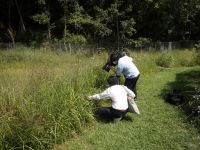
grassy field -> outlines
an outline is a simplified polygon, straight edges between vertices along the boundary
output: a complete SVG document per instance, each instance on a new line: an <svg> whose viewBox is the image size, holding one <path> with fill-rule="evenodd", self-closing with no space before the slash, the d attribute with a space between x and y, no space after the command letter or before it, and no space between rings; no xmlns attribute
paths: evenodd
<svg viewBox="0 0 200 150"><path fill-rule="evenodd" d="M177 73L183 72L188 70L188 68L178 68L172 69L147 76L142 76L139 83L138 99L137 103L142 115L128 114L128 118L116 124L109 123L107 124L101 122L97 122L96 126L87 130L80 136L76 136L70 141L68 141L62 145L55 147L55 150L64 150L68 149L72 150L76 150L80 149L89 150L97 149L98 150L105 149L109 149L116 150L120 149L133 150L131 149L139 150L143 149L154 150L169 150L185 150L183 149L192 150L196 150L200 149L200 136L197 129L193 125L188 123L187 116L177 107L169 104L164 101L163 96L164 93L162 92L164 88L168 87L168 83L175 81ZM189 70L199 70L199 68L190 68Z"/></svg>
<svg viewBox="0 0 200 150"><path fill-rule="evenodd" d="M132 52L131 55L141 72L141 76L138 87L139 100L137 102L142 114L138 116L134 114L128 114L128 118L117 124L107 124L97 121L93 116L96 104L85 99L85 96L98 92L105 88L106 84L105 80L110 73L104 72L101 68L107 59L107 53L93 54L86 53L76 54L70 54L62 52L56 52L37 50L31 50L26 48L0 52L0 136L0 149L49 149L53 147L56 149L120 149L124 146L124 149L198 149L200 141L198 131L189 123L185 114L177 108L164 102L163 95L165 90L170 88L171 83L177 80L177 74L193 69L199 72L199 67L195 67L198 63L198 56L196 52L191 50L173 51L167 53L151 52ZM161 65L166 65L171 68L166 69ZM90 130L88 132L88 125Z"/></svg>

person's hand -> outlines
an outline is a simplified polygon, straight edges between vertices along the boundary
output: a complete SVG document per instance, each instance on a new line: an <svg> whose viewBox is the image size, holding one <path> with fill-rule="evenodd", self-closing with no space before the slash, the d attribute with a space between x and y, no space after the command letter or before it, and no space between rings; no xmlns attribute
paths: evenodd
<svg viewBox="0 0 200 150"><path fill-rule="evenodd" d="M127 99L130 101L132 98L129 96L127 96Z"/></svg>
<svg viewBox="0 0 200 150"><path fill-rule="evenodd" d="M91 96L86 96L87 99L90 100L92 99Z"/></svg>

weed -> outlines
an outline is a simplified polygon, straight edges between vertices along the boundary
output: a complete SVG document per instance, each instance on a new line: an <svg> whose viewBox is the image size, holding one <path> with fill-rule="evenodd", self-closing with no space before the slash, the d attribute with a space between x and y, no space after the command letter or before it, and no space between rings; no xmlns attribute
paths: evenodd
<svg viewBox="0 0 200 150"><path fill-rule="evenodd" d="M158 66L168 68L173 66L174 64L174 60L173 56L169 53L164 53L162 54L157 58L156 63Z"/></svg>

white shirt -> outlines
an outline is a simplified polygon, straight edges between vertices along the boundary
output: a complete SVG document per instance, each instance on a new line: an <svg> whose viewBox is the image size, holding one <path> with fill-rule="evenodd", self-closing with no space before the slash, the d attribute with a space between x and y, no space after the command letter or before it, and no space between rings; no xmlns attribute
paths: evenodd
<svg viewBox="0 0 200 150"><path fill-rule="evenodd" d="M119 76L122 74L126 77L124 78L133 78L137 77L140 73L138 69L134 63L132 62L132 58L127 56L125 56L121 57L118 61L118 63L116 71L116 75Z"/></svg>
<svg viewBox="0 0 200 150"><path fill-rule="evenodd" d="M96 99L111 98L112 102L112 108L119 110L124 110L128 109L127 95L128 96L129 96L133 99L135 98L135 94L129 89L125 86L121 85L114 85L110 87L106 89L106 90L99 94L96 94L88 97L91 99Z"/></svg>

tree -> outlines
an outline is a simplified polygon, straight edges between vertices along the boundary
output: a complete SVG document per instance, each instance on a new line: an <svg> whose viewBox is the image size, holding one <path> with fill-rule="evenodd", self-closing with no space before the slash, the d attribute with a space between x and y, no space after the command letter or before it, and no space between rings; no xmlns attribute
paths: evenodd
<svg viewBox="0 0 200 150"><path fill-rule="evenodd" d="M47 27L48 32L47 37L48 40L51 40L51 29L54 27L52 23L51 22L50 6L50 1L42 0L37 0L37 2L36 2L39 7L38 12L38 13L32 16L32 19L41 25L46 25Z"/></svg>
<svg viewBox="0 0 200 150"><path fill-rule="evenodd" d="M21 11L21 9L18 3L18 0L15 0L16 7L19 15L21 27L22 32L26 32L26 28L24 22Z"/></svg>
<svg viewBox="0 0 200 150"><path fill-rule="evenodd" d="M133 17L129 15L128 15L131 11L132 13L132 6L130 2L131 1L126 2L121 0L115 0L110 6L108 9L109 19L108 18L109 24L111 29L113 29L113 35L115 39L117 39L118 50L120 46L120 43L124 44L128 44L130 41L130 39L132 36L136 31L134 27L135 23L135 21Z"/></svg>

